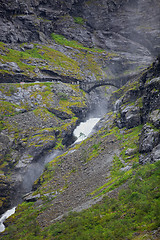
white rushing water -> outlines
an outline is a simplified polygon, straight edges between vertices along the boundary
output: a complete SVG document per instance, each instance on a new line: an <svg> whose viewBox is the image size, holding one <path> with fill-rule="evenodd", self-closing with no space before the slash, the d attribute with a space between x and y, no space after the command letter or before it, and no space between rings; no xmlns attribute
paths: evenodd
<svg viewBox="0 0 160 240"><path fill-rule="evenodd" d="M87 138L92 131L92 130L96 124L100 119L101 118L91 118L89 119L85 122L81 122L79 126L77 126L77 127L74 131L73 133L76 138L77 136L77 140L74 142L77 143L81 141L82 141Z"/></svg>
<svg viewBox="0 0 160 240"><path fill-rule="evenodd" d="M5 225L3 224L5 220L15 213L15 211L16 207L11 208L13 209L8 210L1 216L0 221L0 232L3 232L5 229Z"/></svg>

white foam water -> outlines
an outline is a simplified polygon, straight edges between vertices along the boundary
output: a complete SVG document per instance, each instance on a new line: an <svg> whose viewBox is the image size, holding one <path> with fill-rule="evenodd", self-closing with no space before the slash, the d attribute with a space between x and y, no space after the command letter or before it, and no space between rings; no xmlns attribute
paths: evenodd
<svg viewBox="0 0 160 240"><path fill-rule="evenodd" d="M87 138L92 131L92 130L96 124L100 119L101 118L91 118L89 119L85 122L81 122L79 126L77 126L77 127L74 131L73 133L76 138L77 136L77 140L73 143L77 143L81 141L82 141Z"/></svg>
<svg viewBox="0 0 160 240"><path fill-rule="evenodd" d="M0 232L3 232L5 229L4 221L8 218L15 213L15 211L16 207L11 208L13 209L8 210L1 216L0 221Z"/></svg>

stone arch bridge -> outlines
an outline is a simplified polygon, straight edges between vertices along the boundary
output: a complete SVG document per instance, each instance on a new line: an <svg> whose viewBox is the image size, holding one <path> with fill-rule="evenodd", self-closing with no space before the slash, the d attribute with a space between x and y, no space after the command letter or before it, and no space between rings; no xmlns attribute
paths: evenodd
<svg viewBox="0 0 160 240"><path fill-rule="evenodd" d="M81 89L88 93L94 89L98 87L106 85L110 85L115 87L120 88L124 85L130 80L132 80L138 75L136 74L137 75L126 76L115 78L110 79L106 79L98 81L99 80L90 82L84 81L79 83L80 89Z"/></svg>

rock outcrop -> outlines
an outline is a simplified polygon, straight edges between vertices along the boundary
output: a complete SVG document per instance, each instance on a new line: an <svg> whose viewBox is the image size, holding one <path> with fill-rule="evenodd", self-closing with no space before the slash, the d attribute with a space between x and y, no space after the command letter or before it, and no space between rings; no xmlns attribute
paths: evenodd
<svg viewBox="0 0 160 240"><path fill-rule="evenodd" d="M158 160L160 136L160 127L159 123L160 119L160 75L160 60L159 58L145 71L144 71L140 77L138 82L134 82L131 90L127 91L121 99L116 102L116 106L118 110L117 118L116 122L118 127L123 128L123 127L130 128L135 127L141 124L144 124L142 131L140 135L139 143L140 163L143 164L147 162L153 162Z"/></svg>

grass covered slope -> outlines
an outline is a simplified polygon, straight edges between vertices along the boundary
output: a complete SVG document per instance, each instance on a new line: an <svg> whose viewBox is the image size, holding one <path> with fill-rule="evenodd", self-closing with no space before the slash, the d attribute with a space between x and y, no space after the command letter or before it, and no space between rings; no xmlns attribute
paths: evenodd
<svg viewBox="0 0 160 240"><path fill-rule="evenodd" d="M0 45L1 50L0 53L0 59L1 65L0 74L3 81L13 82L26 81L34 81L38 79L41 81L46 81L47 78L51 80L61 80L64 82L78 81L78 80L82 81L85 79L93 79L98 80L107 77L107 75L103 66L104 62L109 62L113 57L118 56L117 54L103 50L94 48L89 48L85 47L81 44L75 41L68 40L64 37L53 33L52 35L53 41L49 41L51 42L46 45L38 44L26 44L14 45L6 44L1 42Z"/></svg>
<svg viewBox="0 0 160 240"><path fill-rule="evenodd" d="M85 210L80 213L70 213L69 216L54 224L53 223L48 227L42 230L37 221L37 216L41 214L45 209L47 205L39 208L38 209L34 203L24 203L18 207L15 215L8 220L9 227L6 230L6 234L1 239L47 239L74 239L78 240L85 239L97 239L95 240L104 239L136 239L134 240L143 239L159 239L159 233L156 229L160 226L159 218L160 210L160 201L159 188L160 178L159 180L160 172L160 163L158 162L154 164L143 166L136 165L134 168L134 173L130 178L128 182L128 186L121 190L116 198L105 197L102 202L87 210Z"/></svg>

